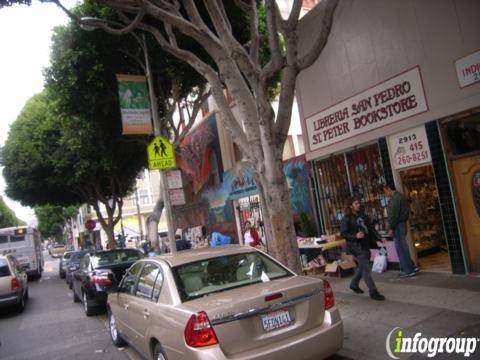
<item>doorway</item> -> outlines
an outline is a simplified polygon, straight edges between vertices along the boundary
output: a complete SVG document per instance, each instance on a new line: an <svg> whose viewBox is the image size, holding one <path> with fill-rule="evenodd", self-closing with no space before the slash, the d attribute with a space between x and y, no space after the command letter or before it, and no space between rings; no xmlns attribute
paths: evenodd
<svg viewBox="0 0 480 360"><path fill-rule="evenodd" d="M239 239L241 239L240 243L243 243L243 235L245 231L245 222L250 221L251 225L256 229L263 243L265 244L265 234L264 227L263 216L260 203L260 199L258 195L250 196L238 199L236 204L237 214L237 225L239 229Z"/></svg>
<svg viewBox="0 0 480 360"><path fill-rule="evenodd" d="M411 238L421 269L431 271L440 271L451 272L451 266L443 228L437 189L432 165L427 165L400 171L404 193L410 204L410 215L409 222Z"/></svg>
<svg viewBox="0 0 480 360"><path fill-rule="evenodd" d="M469 271L479 273L480 271L480 155L477 155L452 161L453 174L459 210L466 250L469 262Z"/></svg>

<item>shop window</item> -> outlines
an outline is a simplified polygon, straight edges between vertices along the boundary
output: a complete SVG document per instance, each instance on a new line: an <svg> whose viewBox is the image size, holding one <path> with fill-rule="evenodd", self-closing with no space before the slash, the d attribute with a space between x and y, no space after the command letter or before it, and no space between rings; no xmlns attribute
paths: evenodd
<svg viewBox="0 0 480 360"><path fill-rule="evenodd" d="M319 183L319 197L326 230L330 233L338 233L340 229L340 222L343 216L345 205L352 195L359 196L366 212L377 225L379 230L386 229L386 208L387 204L383 190L385 179L378 146L375 144L317 162L317 167Z"/></svg>
<svg viewBox="0 0 480 360"><path fill-rule="evenodd" d="M474 115L476 116L460 120L453 120L443 123L443 130L444 136L447 140L447 150L449 154L455 156L473 153L476 152L480 152L480 115Z"/></svg>
<svg viewBox="0 0 480 360"><path fill-rule="evenodd" d="M386 227L386 209L387 203L384 192L385 177L381 163L381 157L376 144L362 149L347 153L346 155L352 192L360 197L365 208L366 213L370 216L372 220L377 222L379 230L384 230Z"/></svg>
<svg viewBox="0 0 480 360"><path fill-rule="evenodd" d="M141 204L145 205L150 203L149 195L148 194L148 190L143 189L139 191L139 200L140 204Z"/></svg>

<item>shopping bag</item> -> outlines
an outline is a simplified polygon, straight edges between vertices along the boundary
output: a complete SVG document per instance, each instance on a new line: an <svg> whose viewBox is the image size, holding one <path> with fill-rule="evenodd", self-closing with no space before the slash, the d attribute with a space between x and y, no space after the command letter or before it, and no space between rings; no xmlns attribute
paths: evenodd
<svg viewBox="0 0 480 360"><path fill-rule="evenodd" d="M375 256L372 269L373 273L374 272L380 273L386 271L387 267L387 257L386 255L382 255L379 253Z"/></svg>

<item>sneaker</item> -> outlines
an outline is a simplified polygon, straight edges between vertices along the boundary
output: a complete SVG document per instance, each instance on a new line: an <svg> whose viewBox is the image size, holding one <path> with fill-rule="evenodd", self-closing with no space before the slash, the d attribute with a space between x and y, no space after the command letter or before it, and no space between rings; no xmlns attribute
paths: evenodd
<svg viewBox="0 0 480 360"><path fill-rule="evenodd" d="M350 289L356 293L359 294L363 294L364 292L361 288L357 287L350 286Z"/></svg>
<svg viewBox="0 0 480 360"><path fill-rule="evenodd" d="M402 278L413 277L418 273L414 271L415 272L410 273L406 274L408 273L402 273L397 277Z"/></svg>
<svg viewBox="0 0 480 360"><path fill-rule="evenodd" d="M415 267L414 272L416 273L420 272L420 268L419 267Z"/></svg>
<svg viewBox="0 0 480 360"><path fill-rule="evenodd" d="M382 295L376 290L370 293L370 297L374 300L379 301L384 301L385 299L386 298Z"/></svg>

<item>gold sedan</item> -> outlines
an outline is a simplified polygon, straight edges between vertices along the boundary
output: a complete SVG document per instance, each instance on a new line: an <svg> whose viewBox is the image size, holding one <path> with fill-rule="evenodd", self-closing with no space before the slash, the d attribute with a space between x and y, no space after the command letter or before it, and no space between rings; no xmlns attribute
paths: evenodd
<svg viewBox="0 0 480 360"><path fill-rule="evenodd" d="M145 357L151 359L296 359L321 359L336 353L343 346L343 325L329 283L325 280L297 275L264 253L248 246L232 246L190 250L141 260L132 265L119 285L118 290L108 295L108 312L110 333L113 343L122 347L126 342L134 347Z"/></svg>

